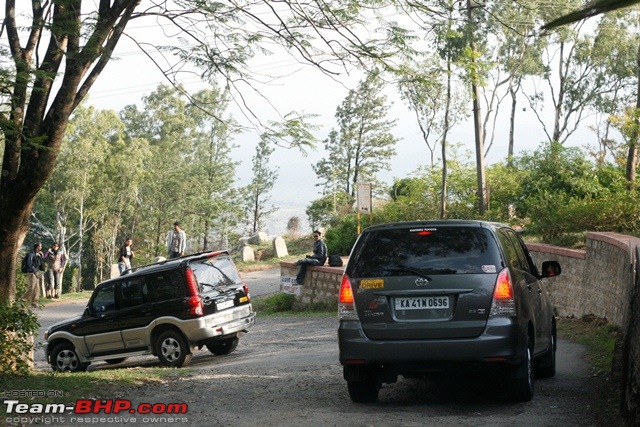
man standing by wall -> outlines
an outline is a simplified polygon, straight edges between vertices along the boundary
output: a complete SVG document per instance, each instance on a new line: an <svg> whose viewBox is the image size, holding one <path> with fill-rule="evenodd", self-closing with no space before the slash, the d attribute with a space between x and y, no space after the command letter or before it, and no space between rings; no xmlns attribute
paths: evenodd
<svg viewBox="0 0 640 427"><path fill-rule="evenodd" d="M170 259L179 257L183 255L185 251L186 247L186 233L182 230L180 226L180 222L176 221L174 224L174 228L167 234L167 238L168 258Z"/></svg>

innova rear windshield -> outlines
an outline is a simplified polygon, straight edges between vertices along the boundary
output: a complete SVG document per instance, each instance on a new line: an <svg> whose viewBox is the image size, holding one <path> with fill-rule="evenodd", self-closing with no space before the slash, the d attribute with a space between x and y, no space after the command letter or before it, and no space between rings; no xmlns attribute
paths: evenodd
<svg viewBox="0 0 640 427"><path fill-rule="evenodd" d="M427 228L396 228L372 230L365 232L357 242L348 265L346 273L350 277L376 277L423 274L435 275L440 274L470 274L495 273L501 269L500 254L494 237L490 230L478 227L444 227Z"/></svg>

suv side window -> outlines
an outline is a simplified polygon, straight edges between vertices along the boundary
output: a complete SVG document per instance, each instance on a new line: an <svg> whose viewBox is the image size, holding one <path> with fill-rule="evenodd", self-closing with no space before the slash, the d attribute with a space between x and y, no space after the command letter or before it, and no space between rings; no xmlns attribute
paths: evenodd
<svg viewBox="0 0 640 427"><path fill-rule="evenodd" d="M147 286L142 279L134 279L126 281L120 283L119 292L120 290L121 309L133 307L149 302L150 298L149 298Z"/></svg>
<svg viewBox="0 0 640 427"><path fill-rule="evenodd" d="M153 302L158 302L176 299L183 296L182 285L182 281L180 277L180 272L174 272L165 272L157 273L147 276L147 283L153 295Z"/></svg>
<svg viewBox="0 0 640 427"><path fill-rule="evenodd" d="M527 258L516 234L511 230L504 230L499 230L498 234L503 246L509 265L513 268L524 271L530 272L530 267Z"/></svg>
<svg viewBox="0 0 640 427"><path fill-rule="evenodd" d="M115 310L115 294L114 290L115 286L113 283L104 286L97 290L94 298L91 304L91 308L93 313L102 313Z"/></svg>

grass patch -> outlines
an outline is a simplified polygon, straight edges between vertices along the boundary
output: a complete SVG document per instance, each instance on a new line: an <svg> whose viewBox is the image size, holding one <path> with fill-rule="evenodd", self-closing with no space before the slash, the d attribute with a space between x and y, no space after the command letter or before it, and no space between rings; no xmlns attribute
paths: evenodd
<svg viewBox="0 0 640 427"><path fill-rule="evenodd" d="M297 308L295 304L295 296L290 294L279 293L266 296L253 298L252 303L254 309L258 315L263 316L279 315L282 316L293 316L308 315L312 316L321 315L336 315L337 309L336 304L318 303L309 304L302 308Z"/></svg>
<svg viewBox="0 0 640 427"><path fill-rule="evenodd" d="M616 342L621 331L618 327L608 324L606 320L599 319L592 316L587 316L581 319L565 318L558 318L558 335L563 338L579 343L585 346L587 350L587 358L591 365L594 371L594 375L610 375Z"/></svg>
<svg viewBox="0 0 640 427"><path fill-rule="evenodd" d="M559 337L584 345L586 349L586 358L592 370L590 392L595 396L593 410L599 425L608 425L612 427L624 425L620 412L621 390L620 373L613 370L614 366L620 368L620 364L613 360L620 362L622 349L620 343L621 331L619 327L609 324L606 320L597 318L593 316L586 316L581 319L569 318L557 318L557 331Z"/></svg>
<svg viewBox="0 0 640 427"><path fill-rule="evenodd" d="M178 375L175 369L155 367L134 367L136 368L110 369L89 372L63 373L39 371L32 371L29 375L21 376L0 376L0 385L6 396L24 403L59 404L73 404L78 399L111 399L122 394L122 390L130 389L154 382L161 383L163 377ZM10 396L12 392L18 394L22 391L30 391L38 396ZM0 413L3 419L6 415L6 405L1 405ZM186 371L181 369L180 375L184 375Z"/></svg>

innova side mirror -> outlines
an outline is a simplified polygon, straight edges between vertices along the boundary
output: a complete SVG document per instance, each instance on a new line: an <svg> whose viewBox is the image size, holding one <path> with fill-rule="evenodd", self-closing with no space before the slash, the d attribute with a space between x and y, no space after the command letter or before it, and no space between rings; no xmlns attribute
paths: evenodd
<svg viewBox="0 0 640 427"><path fill-rule="evenodd" d="M541 276L542 278L547 277L553 277L557 276L561 274L561 267L558 261L544 261L542 264L542 272Z"/></svg>

